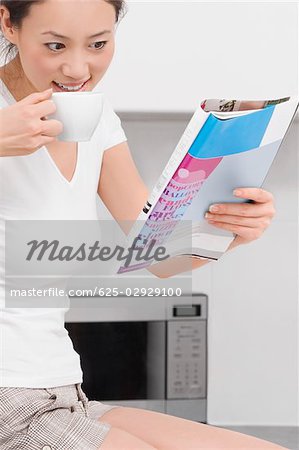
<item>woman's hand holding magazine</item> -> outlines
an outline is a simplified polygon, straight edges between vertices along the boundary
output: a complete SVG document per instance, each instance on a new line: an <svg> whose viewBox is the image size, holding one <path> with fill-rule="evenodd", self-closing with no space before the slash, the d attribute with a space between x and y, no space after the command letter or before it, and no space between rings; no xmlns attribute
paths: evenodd
<svg viewBox="0 0 299 450"><path fill-rule="evenodd" d="M261 188L238 188L241 194L236 195L236 189L233 194L240 198L250 199L252 203L223 203L211 205L218 208L217 211L207 212L208 216L206 218L209 223L214 226L234 233L236 236L229 246L227 250L233 249L239 245L249 243L259 238L269 226L275 214L273 194ZM184 255L185 256L174 257L169 259L164 262L153 265L147 268L152 274L160 278L167 278L191 269L193 270L202 266L208 263L209 259L200 259L196 256L192 257L190 265L190 256Z"/></svg>
<svg viewBox="0 0 299 450"><path fill-rule="evenodd" d="M230 203L216 204L211 206L205 217L211 225L221 228L236 234L236 237L229 248L233 248L241 244L245 244L259 238L268 227L275 214L274 201L273 195L269 192L260 188L239 188L233 192L236 197L249 199L253 202L247 203Z"/></svg>
<svg viewBox="0 0 299 450"><path fill-rule="evenodd" d="M275 213L273 198L272 194L262 188L265 179L298 109L298 98L286 97L281 99L262 101L217 100L213 99L204 100L195 112L151 193L130 233L129 243L136 239L137 248L144 248L154 242L156 246L161 245L165 247L170 258L153 265L149 270L156 275L156 266L165 266L164 277L185 271L183 265L189 270L199 267L209 260L216 261L228 250L242 244L248 243L260 237L269 225ZM144 268L146 264L135 261L128 267L121 267L118 273ZM179 261L179 267L169 269L170 262Z"/></svg>

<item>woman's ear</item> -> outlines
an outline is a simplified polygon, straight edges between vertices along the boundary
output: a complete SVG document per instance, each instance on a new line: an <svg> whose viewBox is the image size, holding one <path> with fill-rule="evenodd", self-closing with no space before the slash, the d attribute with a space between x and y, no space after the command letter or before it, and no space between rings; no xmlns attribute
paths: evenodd
<svg viewBox="0 0 299 450"><path fill-rule="evenodd" d="M17 44L17 41L18 31L12 24L10 18L10 14L8 10L5 6L0 6L0 16L1 30L6 39L13 44Z"/></svg>

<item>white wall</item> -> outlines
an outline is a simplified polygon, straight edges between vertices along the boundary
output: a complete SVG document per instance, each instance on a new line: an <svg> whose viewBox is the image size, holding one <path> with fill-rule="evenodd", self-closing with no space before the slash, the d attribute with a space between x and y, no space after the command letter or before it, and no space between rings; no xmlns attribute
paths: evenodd
<svg viewBox="0 0 299 450"><path fill-rule="evenodd" d="M298 56L297 33L297 3L289 2L200 2L196 1L160 2L128 1L129 11L117 28L117 48L114 62L99 88L108 93L116 109L120 111L191 111L195 108L200 99L208 97L230 97L265 98L285 96L297 92Z"/></svg>

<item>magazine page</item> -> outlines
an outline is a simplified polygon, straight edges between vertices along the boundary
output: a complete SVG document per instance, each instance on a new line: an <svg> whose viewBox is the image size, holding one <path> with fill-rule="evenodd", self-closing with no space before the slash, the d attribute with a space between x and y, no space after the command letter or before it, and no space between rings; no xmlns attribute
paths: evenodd
<svg viewBox="0 0 299 450"><path fill-rule="evenodd" d="M283 98L272 100L238 100L216 99L208 99L204 100L201 104L201 108L206 112L222 112L229 113L227 112L246 111L266 108L267 106L271 106L279 104L290 100L290 97Z"/></svg>
<svg viewBox="0 0 299 450"><path fill-rule="evenodd" d="M197 232L192 234L192 244L190 249L182 248L183 253L195 254L201 257L216 260L223 254L234 238L234 234L216 228L205 221L204 214L212 203L233 202L243 202L244 200L235 198L232 193L235 188L241 186L260 187L271 165L298 106L298 100L280 100L263 103L263 107L247 114L243 113L223 120L211 113L202 117L203 103L194 115L181 140L178 147L180 151L175 151L153 191L151 197L130 233L129 241L137 237L137 245L148 245L153 241L158 245L167 245L168 242L173 254L179 254L178 247L174 248L175 238L169 238L181 220L198 222ZM138 263L128 268L120 268L119 272L139 269ZM140 227L140 220L146 217L145 223ZM198 127L196 127L196 118L200 118ZM203 105L208 108L208 101ZM169 222L167 227L165 222Z"/></svg>

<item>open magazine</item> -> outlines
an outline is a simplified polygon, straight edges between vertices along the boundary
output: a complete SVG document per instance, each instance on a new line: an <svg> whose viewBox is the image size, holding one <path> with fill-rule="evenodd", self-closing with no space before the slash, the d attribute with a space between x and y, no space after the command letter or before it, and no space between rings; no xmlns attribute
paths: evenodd
<svg viewBox="0 0 299 450"><path fill-rule="evenodd" d="M134 248L144 249L153 243L157 246L164 246L170 256L185 254L217 261L227 249L236 235L209 225L204 216L210 205L215 203L242 202L247 200L235 198L232 191L238 187L261 187L291 123L298 109L298 99L288 97L269 101L249 101L209 99L202 102L195 112L149 197L127 238L128 248L134 243ZM118 274L143 268L156 261L132 261L127 267L123 265L118 268Z"/></svg>

